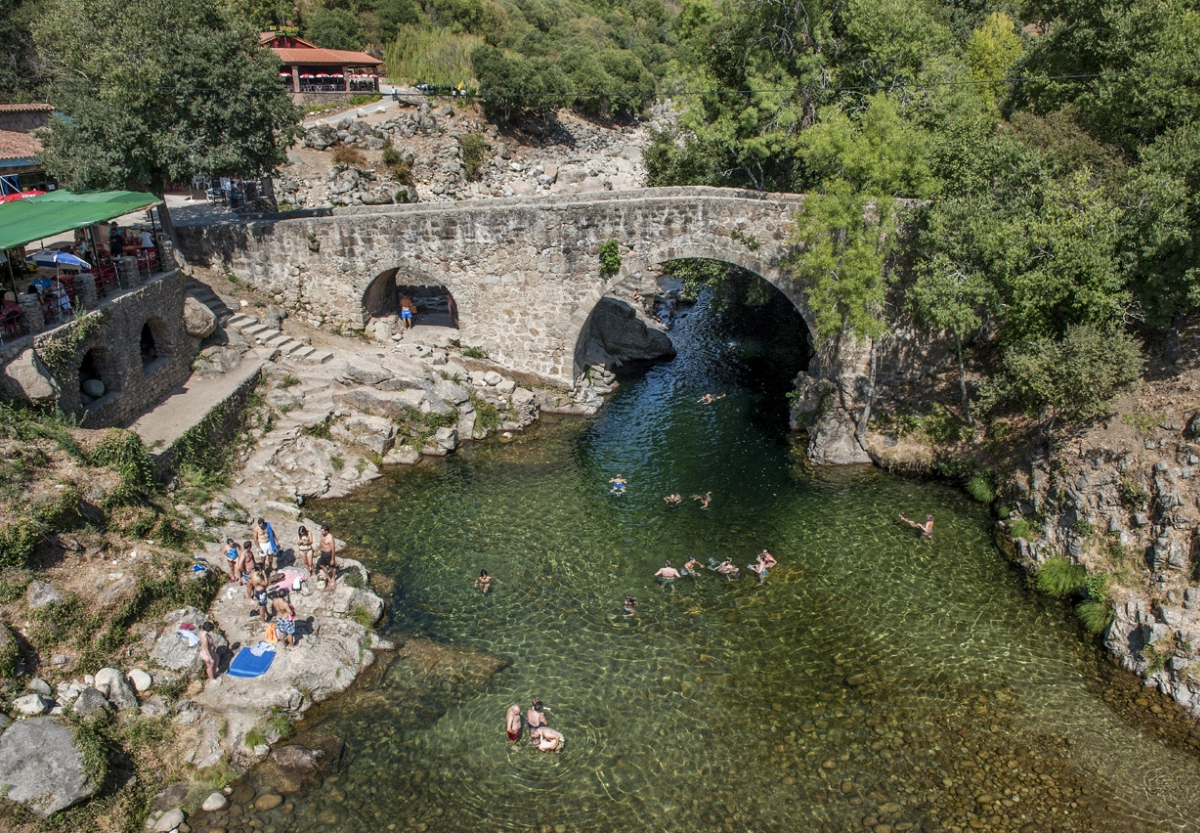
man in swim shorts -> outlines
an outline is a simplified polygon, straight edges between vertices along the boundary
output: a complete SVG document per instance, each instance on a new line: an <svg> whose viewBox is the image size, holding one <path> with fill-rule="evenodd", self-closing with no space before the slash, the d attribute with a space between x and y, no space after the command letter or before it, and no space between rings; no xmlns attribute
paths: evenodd
<svg viewBox="0 0 1200 833"><path fill-rule="evenodd" d="M415 306L409 296L406 294L401 296L400 301L400 313L403 326L405 330L411 329L414 322L414 316Z"/></svg>
<svg viewBox="0 0 1200 833"><path fill-rule="evenodd" d="M683 576L688 576L695 580L698 576L698 562L695 556L690 556L681 571Z"/></svg>
<svg viewBox="0 0 1200 833"><path fill-rule="evenodd" d="M506 714L506 727L507 737L510 744L515 744L519 739L522 726L520 710L519 705L514 704L509 707Z"/></svg>
<svg viewBox="0 0 1200 833"><path fill-rule="evenodd" d="M268 590L269 584L267 574L260 568L249 574L247 588L249 597L257 602L261 619L265 625L268 618Z"/></svg>
<svg viewBox="0 0 1200 833"><path fill-rule="evenodd" d="M614 494L623 494L626 486L627 482L619 472L616 476L608 481L612 486L610 492Z"/></svg>
<svg viewBox="0 0 1200 833"><path fill-rule="evenodd" d="M327 526L322 526L320 531L319 552L316 564L319 582L327 580L330 587L335 586L337 573L336 556L336 542Z"/></svg>
<svg viewBox="0 0 1200 833"><path fill-rule="evenodd" d="M295 611L291 604L281 595L276 595L272 601L272 611L275 617L276 635L290 650L296 648L295 637Z"/></svg>
<svg viewBox="0 0 1200 833"><path fill-rule="evenodd" d="M265 564L265 568L269 574L274 571L275 559L278 549L273 530L270 525L265 519L260 517L252 528L252 539L257 547L262 560Z"/></svg>
<svg viewBox="0 0 1200 833"><path fill-rule="evenodd" d="M654 575L660 579L660 583L665 587L674 591L674 581L681 576L679 571L674 568L670 560L666 560L664 567L659 569Z"/></svg>

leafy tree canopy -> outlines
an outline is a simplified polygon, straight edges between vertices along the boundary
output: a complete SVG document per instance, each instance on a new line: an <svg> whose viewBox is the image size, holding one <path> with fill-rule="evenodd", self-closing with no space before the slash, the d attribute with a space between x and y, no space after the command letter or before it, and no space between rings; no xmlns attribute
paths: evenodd
<svg viewBox="0 0 1200 833"><path fill-rule="evenodd" d="M286 150L299 133L299 111L278 88L279 59L259 46L257 34L249 27L232 25L215 0L50 0L34 31L41 53L53 62L55 83L49 88L51 101L66 117L54 119L44 133L42 163L66 188L139 188L161 193L165 182L188 181L193 174L259 176L286 162Z"/></svg>

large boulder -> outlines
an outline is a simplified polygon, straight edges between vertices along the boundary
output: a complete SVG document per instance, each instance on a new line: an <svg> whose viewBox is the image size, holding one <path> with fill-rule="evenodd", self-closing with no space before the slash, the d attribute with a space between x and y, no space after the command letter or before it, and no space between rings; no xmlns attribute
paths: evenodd
<svg viewBox="0 0 1200 833"><path fill-rule="evenodd" d="M11 398L27 400L33 402L42 402L58 399L61 394L61 386L31 347L24 350L5 366L0 381L0 389L7 393Z"/></svg>
<svg viewBox="0 0 1200 833"><path fill-rule="evenodd" d="M628 304L613 298L604 298L595 306L589 326L583 365L612 365L619 366L628 361L668 359L676 354L669 335L646 324Z"/></svg>
<svg viewBox="0 0 1200 833"><path fill-rule="evenodd" d="M71 709L73 713L86 720L108 713L111 707L104 694L97 689L89 686L82 689L76 698Z"/></svg>
<svg viewBox="0 0 1200 833"><path fill-rule="evenodd" d="M13 710L20 715L29 716L35 716L45 714L52 707L52 701L41 694L34 692L16 698L13 702Z"/></svg>
<svg viewBox="0 0 1200 833"><path fill-rule="evenodd" d="M164 618L167 627L156 643L150 654L150 660L161 668L173 671L188 671L197 670L202 667L198 647L192 645L179 634L179 625L186 622L191 624L198 630L207 619L205 614L191 607L186 607L168 613ZM227 646L227 641L221 634L213 632L214 642L219 650Z"/></svg>
<svg viewBox="0 0 1200 833"><path fill-rule="evenodd" d="M26 604L31 609L37 609L45 606L63 601L63 595L50 584L36 580L31 582L26 591Z"/></svg>
<svg viewBox="0 0 1200 833"><path fill-rule="evenodd" d="M82 755L75 745L72 729L58 717L37 717L14 724L0 736L0 788L9 800L18 802L44 817L65 809L90 797L97 789L84 770Z"/></svg>
<svg viewBox="0 0 1200 833"><path fill-rule="evenodd" d="M133 689L125 677L119 670L112 668L103 668L95 676L95 688L105 695L110 702L120 711L124 711L137 708L139 704Z"/></svg>
<svg viewBox="0 0 1200 833"><path fill-rule="evenodd" d="M396 419L419 407L426 398L425 391L412 389L382 392L371 388L359 388L335 394L333 398L336 404L362 412L391 419Z"/></svg>
<svg viewBox="0 0 1200 833"><path fill-rule="evenodd" d="M831 408L824 413L810 436L807 452L808 460L815 465L830 466L843 465L868 464L872 462L870 457L862 447L855 436L855 425L850 415L840 408Z"/></svg>
<svg viewBox="0 0 1200 833"><path fill-rule="evenodd" d="M183 319L185 331L194 338L201 339L208 337L216 330L218 321L216 317L209 307L193 297L187 297L184 302L183 313Z"/></svg>
<svg viewBox="0 0 1200 833"><path fill-rule="evenodd" d="M305 134L304 141L305 146L317 150L325 150L337 142L337 129L331 125L321 124L308 129Z"/></svg>

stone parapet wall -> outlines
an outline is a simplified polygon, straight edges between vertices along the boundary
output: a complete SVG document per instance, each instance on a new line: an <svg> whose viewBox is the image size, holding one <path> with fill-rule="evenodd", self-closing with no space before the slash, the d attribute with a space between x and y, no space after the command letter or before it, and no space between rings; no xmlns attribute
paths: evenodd
<svg viewBox="0 0 1200 833"><path fill-rule="evenodd" d="M803 293L781 266L790 246L791 219L804 197L691 186L544 198L512 198L450 206L398 206L338 209L331 216L257 221L177 228L181 253L190 260L224 268L287 307L295 316L318 325L362 330L373 315L386 314L367 305L388 293L368 291L380 276L404 285L446 287L457 303L462 344L481 348L502 367L534 373L568 386L580 374L574 360L579 340L599 299L631 276L667 259L702 257L726 261L757 273L784 292L810 321ZM609 280L600 276L598 246L609 239L619 242L623 268Z"/></svg>
<svg viewBox="0 0 1200 833"><path fill-rule="evenodd" d="M75 322L35 337L32 344L62 389L59 404L64 412L77 414L85 427L93 428L124 425L156 403L188 377L197 342L185 332L183 323L184 277L178 269L154 279ZM106 390L103 395L86 404L80 383L81 371L88 354ZM143 361L142 331L149 325L157 357L148 363Z"/></svg>

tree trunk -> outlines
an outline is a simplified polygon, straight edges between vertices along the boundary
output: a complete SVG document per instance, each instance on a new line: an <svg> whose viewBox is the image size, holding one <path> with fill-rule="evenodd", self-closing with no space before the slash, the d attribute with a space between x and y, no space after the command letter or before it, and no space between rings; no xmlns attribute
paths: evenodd
<svg viewBox="0 0 1200 833"><path fill-rule="evenodd" d="M1172 317L1171 324L1166 336L1164 347L1164 359L1167 364L1172 367L1176 365L1178 357L1178 348L1179 332L1183 322L1183 316L1177 315Z"/></svg>
<svg viewBox="0 0 1200 833"><path fill-rule="evenodd" d="M973 420L969 406L969 399L965 381L965 372L962 348L961 334L956 333L957 354L960 379L960 389L965 420L968 427L973 427Z"/></svg>
<svg viewBox="0 0 1200 833"><path fill-rule="evenodd" d="M865 439L865 434L872 408L877 367L877 339L872 339L870 356L868 388L865 406L856 427L855 436L860 446L864 451L869 453Z"/></svg>

